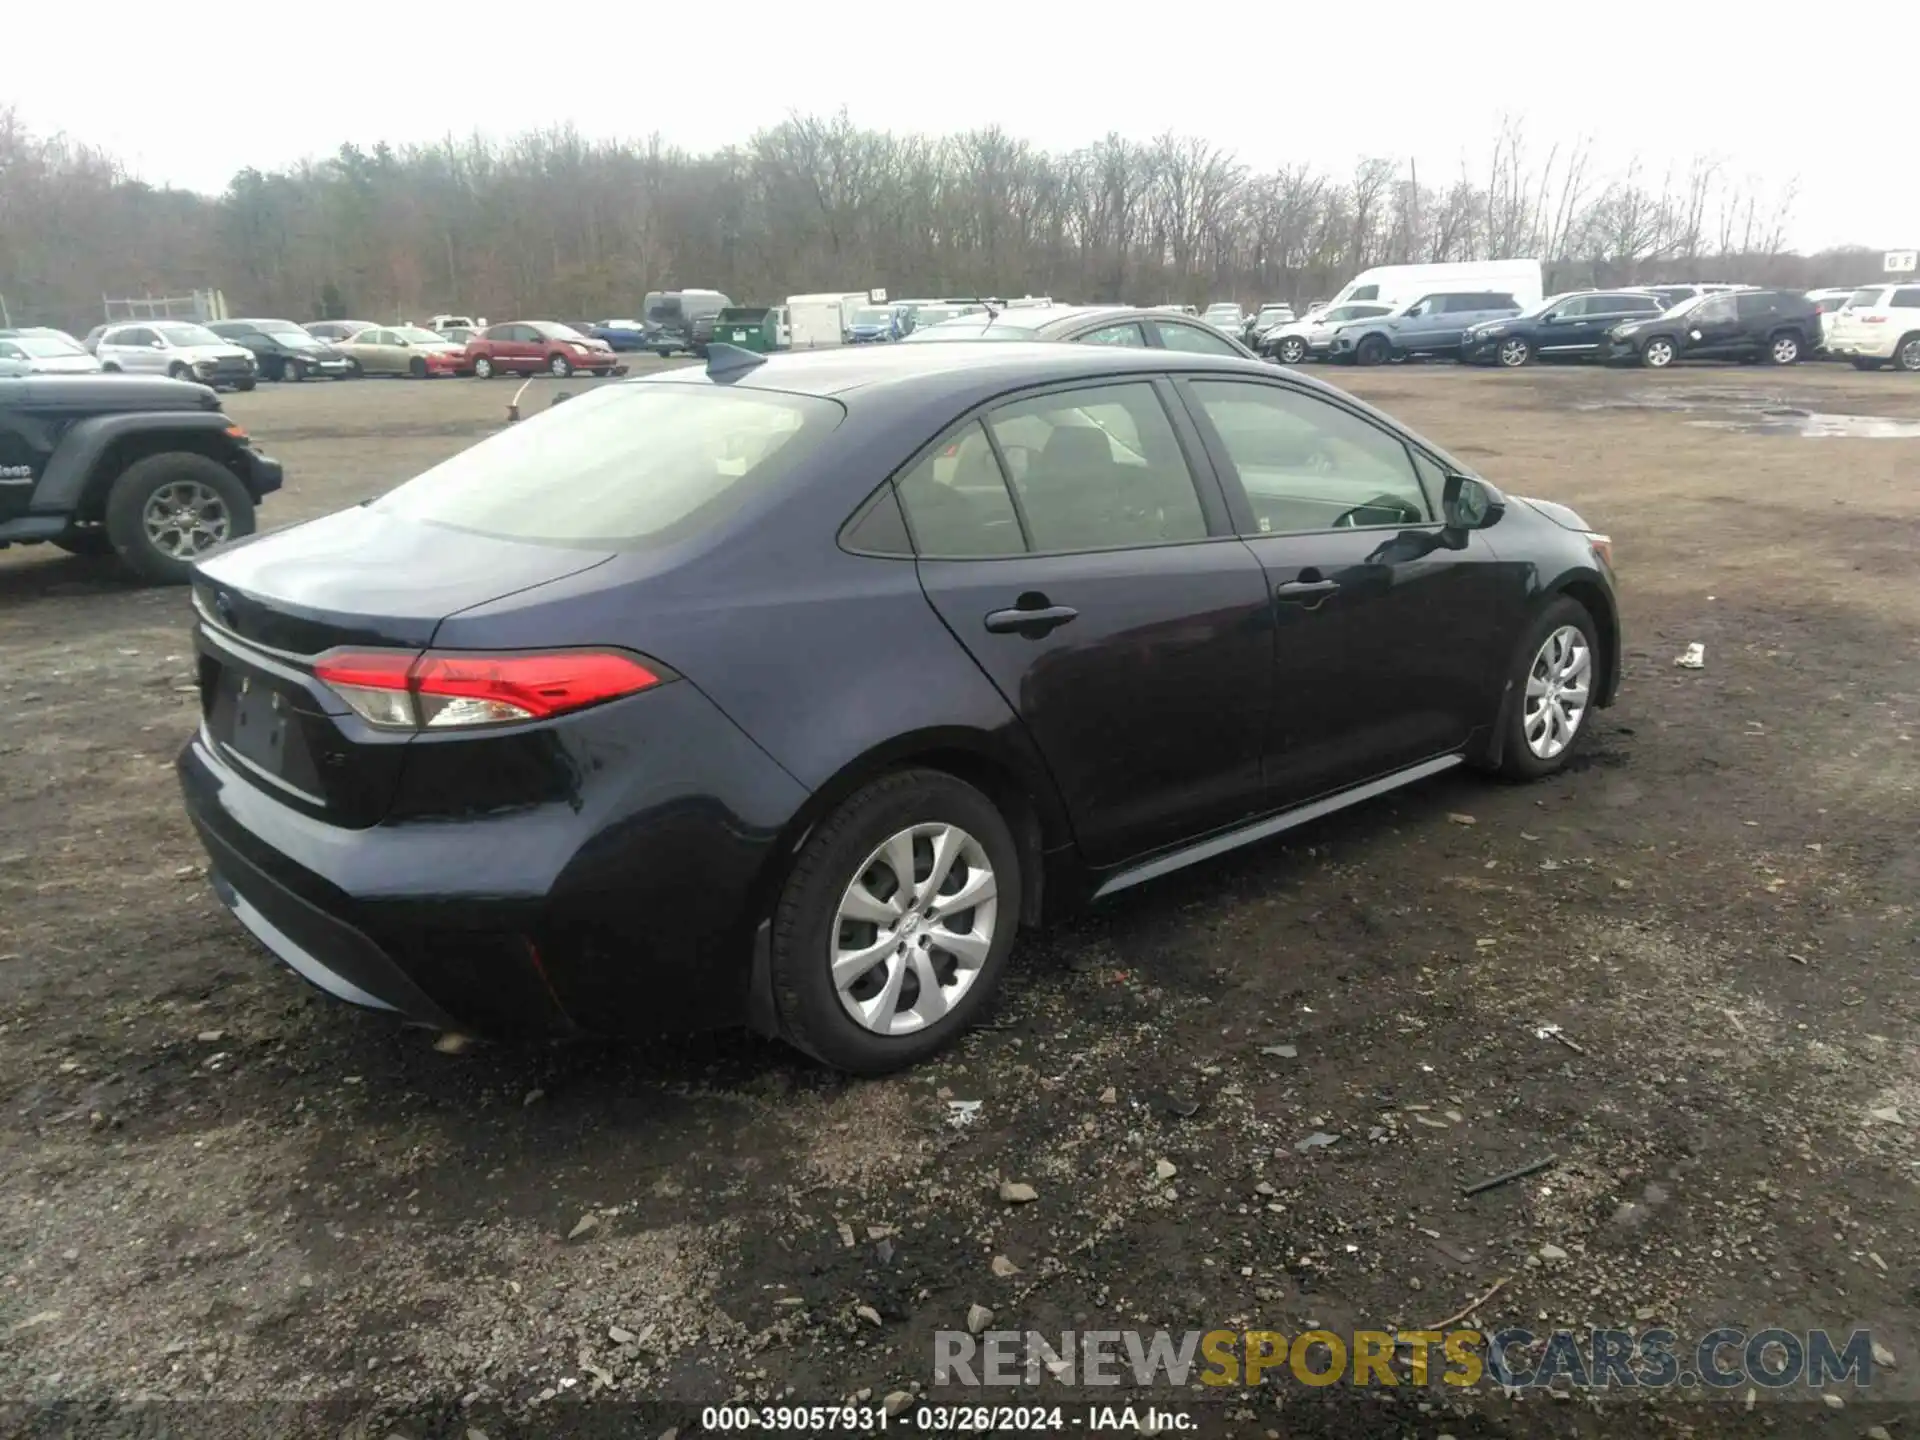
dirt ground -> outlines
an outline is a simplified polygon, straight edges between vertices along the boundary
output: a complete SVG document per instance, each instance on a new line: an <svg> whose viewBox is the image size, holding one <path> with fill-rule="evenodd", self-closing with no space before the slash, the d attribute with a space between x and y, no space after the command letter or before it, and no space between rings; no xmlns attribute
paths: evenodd
<svg viewBox="0 0 1920 1440"><path fill-rule="evenodd" d="M1052 1402L1155 1400L1211 1435L1857 1434L1920 1419L1920 1053L1913 1044L1920 997L1920 438L1831 438L1767 407L1920 420L1920 383L1832 366L1476 372L1436 364L1331 375L1517 492L1566 501L1613 535L1628 634L1624 694L1571 774L1527 788L1451 776L1142 889L1021 945L995 1023L917 1074L854 1084L744 1035L436 1054L429 1036L322 998L256 948L210 895L170 768L195 719L185 598L43 548L0 557L0 1432L105 1433L137 1412L184 1435L695 1434L703 1405L932 1399L932 1336L988 1306L996 1329L1396 1328L1468 1313L1480 1325L1870 1329L1896 1362L1835 1409L1807 1390L1571 1399L1438 1389L1315 1389L1278 1376L1254 1391L1042 1392ZM500 426L510 381L266 386L229 406L289 472L262 521L281 526L375 494ZM1552 1155L1538 1174L1462 1199L1463 1185ZM1037 1200L1004 1204L1002 1181L1031 1184ZM1704 669L1672 663L1697 640Z"/></svg>

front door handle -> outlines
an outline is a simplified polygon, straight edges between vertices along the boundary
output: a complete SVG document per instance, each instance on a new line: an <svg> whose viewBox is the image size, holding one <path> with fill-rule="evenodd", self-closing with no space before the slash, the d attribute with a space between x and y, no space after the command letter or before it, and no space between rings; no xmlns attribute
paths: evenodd
<svg viewBox="0 0 1920 1440"><path fill-rule="evenodd" d="M1276 599L1282 601L1314 601L1329 595L1341 588L1339 581L1322 579L1313 581L1288 581L1275 586L1274 593Z"/></svg>
<svg viewBox="0 0 1920 1440"><path fill-rule="evenodd" d="M992 633L1017 633L1033 638L1043 636L1052 630L1077 618L1077 609L1062 605L1049 605L1035 608L1010 608L990 612L985 618L985 628Z"/></svg>

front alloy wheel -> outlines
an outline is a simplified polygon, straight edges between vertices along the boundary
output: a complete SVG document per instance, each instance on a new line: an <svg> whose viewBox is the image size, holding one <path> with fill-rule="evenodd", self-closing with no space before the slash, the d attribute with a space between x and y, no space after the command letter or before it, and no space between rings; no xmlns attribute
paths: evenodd
<svg viewBox="0 0 1920 1440"><path fill-rule="evenodd" d="M473 364L473 374L480 379L491 379L494 373L494 367L489 357L483 355L476 358Z"/></svg>
<svg viewBox="0 0 1920 1440"><path fill-rule="evenodd" d="M1511 337L1501 342L1496 353L1500 366L1507 368L1518 368L1526 365L1531 356L1530 347L1526 341L1518 337Z"/></svg>
<svg viewBox="0 0 1920 1440"><path fill-rule="evenodd" d="M854 1021L877 1035L909 1035L944 1017L973 986L991 949L998 913L998 887L994 870L978 840L958 826L930 822L901 829L874 850L841 897L829 951L833 980L841 1004Z"/></svg>
<svg viewBox="0 0 1920 1440"><path fill-rule="evenodd" d="M1301 337L1285 337L1278 346L1278 354L1281 361L1289 365L1301 363L1306 354L1306 343Z"/></svg>
<svg viewBox="0 0 1920 1440"><path fill-rule="evenodd" d="M1656 337L1646 343L1642 351L1642 364L1648 368L1666 368L1675 359L1675 350L1673 342L1663 337Z"/></svg>
<svg viewBox="0 0 1920 1440"><path fill-rule="evenodd" d="M1572 744L1589 706L1593 668L1591 650L1585 635L1572 625L1562 625L1549 634L1536 654L1529 670L1523 706L1522 731L1530 751L1541 761L1555 761Z"/></svg>

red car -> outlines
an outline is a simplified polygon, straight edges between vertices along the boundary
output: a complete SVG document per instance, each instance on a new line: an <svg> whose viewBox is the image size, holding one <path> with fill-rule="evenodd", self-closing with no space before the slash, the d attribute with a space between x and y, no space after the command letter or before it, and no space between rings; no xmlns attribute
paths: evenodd
<svg viewBox="0 0 1920 1440"><path fill-rule="evenodd" d="M586 336L567 325L555 322L527 321L491 325L468 340L462 361L461 370L485 379L497 374L530 375L541 371L564 377L580 370L603 376L612 371L618 361L610 345Z"/></svg>

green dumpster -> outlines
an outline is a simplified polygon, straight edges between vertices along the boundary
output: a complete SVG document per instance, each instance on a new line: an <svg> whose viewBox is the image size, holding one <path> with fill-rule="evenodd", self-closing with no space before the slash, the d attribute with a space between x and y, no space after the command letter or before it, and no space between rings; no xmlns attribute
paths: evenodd
<svg viewBox="0 0 1920 1440"><path fill-rule="evenodd" d="M720 310L716 316L712 338L714 342L723 343L759 353L768 353L782 348L778 307L728 307Z"/></svg>

